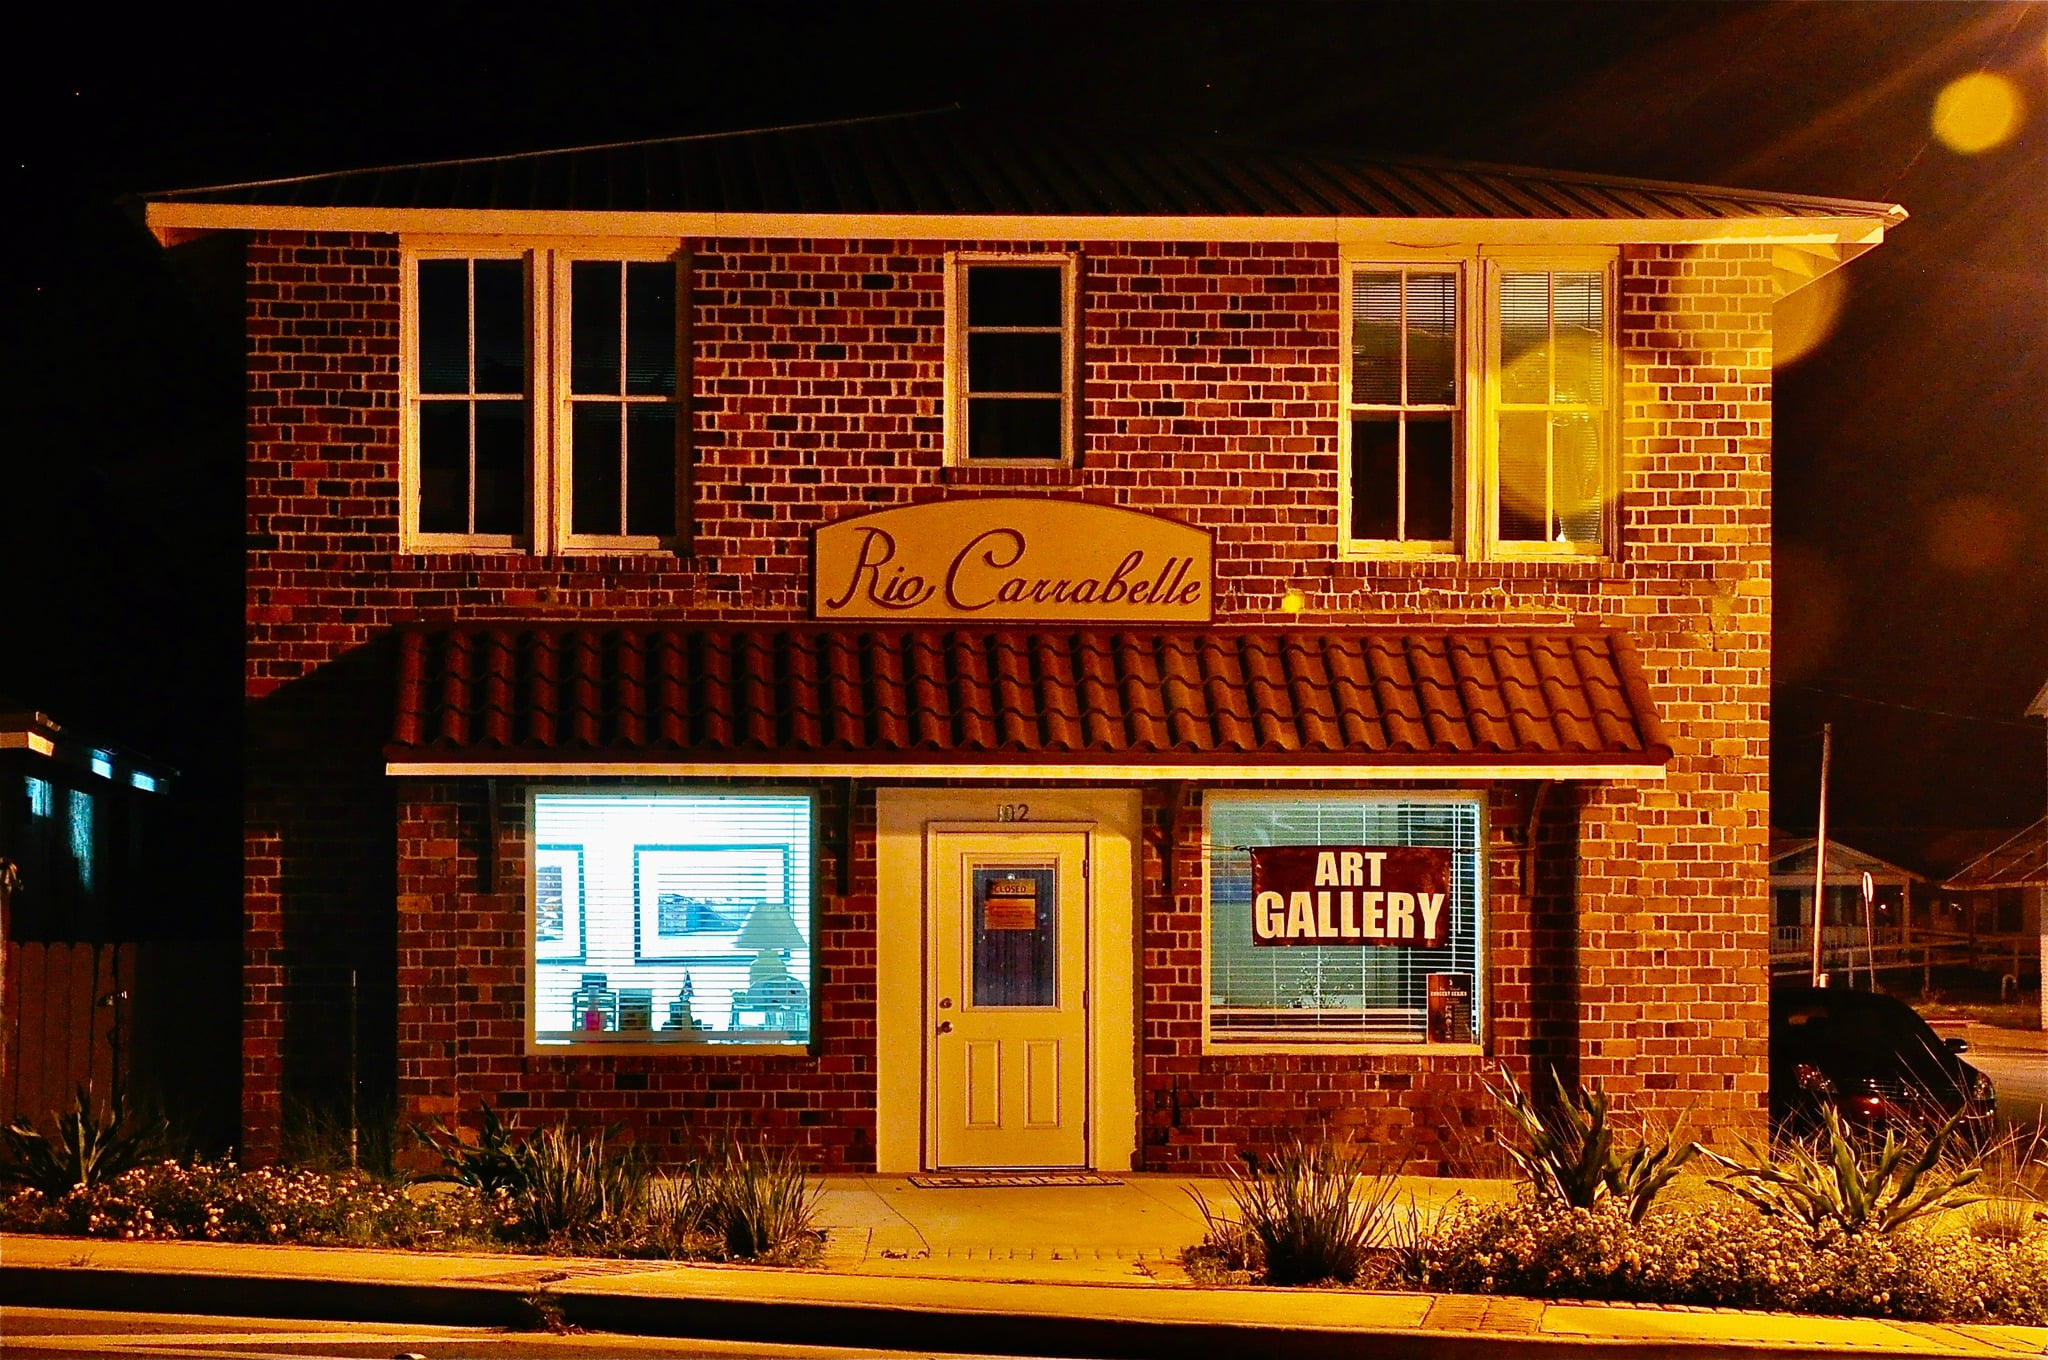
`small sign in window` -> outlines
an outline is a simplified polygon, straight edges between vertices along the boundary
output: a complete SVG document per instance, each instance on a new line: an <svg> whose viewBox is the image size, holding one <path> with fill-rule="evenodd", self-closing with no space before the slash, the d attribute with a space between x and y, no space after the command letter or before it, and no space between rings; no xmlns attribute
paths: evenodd
<svg viewBox="0 0 2048 1360"><path fill-rule="evenodd" d="M1434 973L1426 977L1427 1011L1427 1041L1434 1044L1469 1044L1473 1042L1473 977L1466 973Z"/></svg>

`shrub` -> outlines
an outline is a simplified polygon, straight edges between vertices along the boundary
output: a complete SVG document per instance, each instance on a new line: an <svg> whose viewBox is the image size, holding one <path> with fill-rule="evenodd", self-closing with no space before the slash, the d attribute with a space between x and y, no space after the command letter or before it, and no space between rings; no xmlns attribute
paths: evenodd
<svg viewBox="0 0 2048 1360"><path fill-rule="evenodd" d="M542 1129L511 1146L512 1183L508 1197L525 1235L542 1241L559 1238L587 1242L615 1241L631 1235L647 1174L644 1162L634 1147L615 1147L603 1132L573 1131L564 1123Z"/></svg>
<svg viewBox="0 0 2048 1360"><path fill-rule="evenodd" d="M1249 1175L1231 1171L1231 1194L1236 1214L1234 1220L1214 1212L1199 1192L1189 1190L1208 1227L1204 1244L1224 1269L1244 1269L1263 1276L1266 1283L1285 1285L1357 1280L1369 1256L1394 1229L1390 1203L1398 1182L1391 1176L1363 1177L1361 1156L1348 1147L1321 1140L1312 1144L1297 1138L1269 1160L1254 1162Z"/></svg>
<svg viewBox="0 0 2048 1360"><path fill-rule="evenodd" d="M29 1187L54 1200L77 1188L92 1188L108 1183L159 1152L169 1133L161 1120L146 1120L132 1112L122 1092L116 1091L103 1116L97 1109L89 1085L77 1086L72 1110L50 1114L55 1132L47 1134L27 1122L16 1122L0 1131L7 1155L0 1162L0 1182Z"/></svg>
<svg viewBox="0 0 2048 1360"><path fill-rule="evenodd" d="M1985 1321L2032 1325L2048 1322L2048 1233L2037 1233L2017 1246L1986 1243L1965 1232L1937 1233L1914 1228L1888 1235L1839 1235L1821 1242L1797 1219L1762 1214L1749 1205L1721 1201L1670 1208L1632 1224L1616 1203L1596 1209L1570 1208L1551 1202L1482 1205L1457 1201L1423 1231L1416 1262L1391 1254L1375 1283L1470 1292L1755 1308L1957 1322Z"/></svg>
<svg viewBox="0 0 2048 1360"><path fill-rule="evenodd" d="M1768 1216L1783 1216L1803 1223L1817 1242L1835 1235L1888 1234L1918 1219L1981 1201L1966 1188L1979 1178L1982 1169L1975 1163L1942 1165L1961 1116L1951 1116L1915 1147L1888 1129L1879 1148L1865 1149L1847 1129L1831 1103L1822 1107L1823 1131L1813 1139L1787 1138L1774 1153L1746 1139L1740 1141L1746 1156L1738 1159L1708 1150L1707 1156L1730 1173L1709 1182L1750 1202Z"/></svg>
<svg viewBox="0 0 2048 1360"><path fill-rule="evenodd" d="M415 1127L415 1135L440 1157L443 1167L456 1182L472 1187L488 1198L501 1190L514 1193L521 1188L520 1162L516 1156L517 1137L485 1100L482 1104L479 1127L474 1142L463 1139L461 1132L438 1120L428 1127Z"/></svg>
<svg viewBox="0 0 2048 1360"><path fill-rule="evenodd" d="M1677 1128L1655 1142L1646 1136L1625 1154L1615 1150L1607 1097L1595 1086L1566 1088L1562 1076L1553 1068L1554 1099L1540 1105L1531 1093L1525 1093L1502 1067L1499 1084L1485 1082L1487 1090L1512 1115L1531 1144L1528 1153L1503 1143L1504 1150L1526 1177L1539 1200L1590 1210L1611 1195L1623 1200L1630 1222L1640 1223L1656 1197L1700 1150L1693 1141L1679 1141Z"/></svg>
<svg viewBox="0 0 2048 1360"><path fill-rule="evenodd" d="M710 1236L728 1259L782 1264L795 1263L814 1257L825 1236L815 1225L822 1186L812 1184L794 1154L787 1152L746 1152L729 1145L693 1167L678 1200L669 1210L672 1224Z"/></svg>

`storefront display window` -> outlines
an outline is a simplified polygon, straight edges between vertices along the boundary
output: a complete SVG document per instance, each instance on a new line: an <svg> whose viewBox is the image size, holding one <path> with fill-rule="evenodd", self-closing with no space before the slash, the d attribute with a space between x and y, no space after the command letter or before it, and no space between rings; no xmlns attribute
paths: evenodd
<svg viewBox="0 0 2048 1360"><path fill-rule="evenodd" d="M533 958L532 1037L537 1044L643 1043L805 1044L810 1038L813 801L808 796L643 792L625 793L556 792L533 795L534 838L529 939Z"/></svg>
<svg viewBox="0 0 2048 1360"><path fill-rule="evenodd" d="M1207 799L1209 1039L1215 1043L1479 1043L1483 1034L1483 914L1479 803L1470 797L1212 794Z"/></svg>

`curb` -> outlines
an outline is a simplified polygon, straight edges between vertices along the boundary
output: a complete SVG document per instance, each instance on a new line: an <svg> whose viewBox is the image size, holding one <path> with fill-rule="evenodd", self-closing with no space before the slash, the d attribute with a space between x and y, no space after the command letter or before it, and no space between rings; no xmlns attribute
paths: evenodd
<svg viewBox="0 0 2048 1360"><path fill-rule="evenodd" d="M1644 1360L1788 1359L1831 1348L1718 1340L1648 1341L1457 1329L1385 1330L1187 1320L1078 1316L1022 1311L975 1311L862 1303L646 1296L578 1288L576 1280L537 1289L487 1284L414 1284L321 1278L156 1272L112 1268L0 1264L0 1305L530 1329L539 1328L543 1297L568 1322L594 1331L628 1335L798 1345L1134 1360L1162 1355L1232 1358L1253 1354L1264 1360L1352 1360L1368 1350L1377 1360L1425 1360L1461 1346L1489 1356L1640 1358ZM1940 1349L1924 1344L1898 1348L1853 1346L1854 1354L1876 1360L1987 1355L1991 1348Z"/></svg>

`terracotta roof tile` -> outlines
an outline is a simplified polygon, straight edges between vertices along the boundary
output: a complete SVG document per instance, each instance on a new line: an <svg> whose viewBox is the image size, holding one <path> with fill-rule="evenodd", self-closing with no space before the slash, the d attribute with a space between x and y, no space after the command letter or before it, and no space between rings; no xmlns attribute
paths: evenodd
<svg viewBox="0 0 2048 1360"><path fill-rule="evenodd" d="M1632 647L1624 635L1555 629L984 628L840 627L807 623L705 626L636 623L579 625L497 624L403 630L396 670L397 712L389 754L394 763L532 761L712 764L1006 762L1024 765L1209 764L1368 767L1373 765L1554 766L1661 763L1670 753Z"/></svg>

